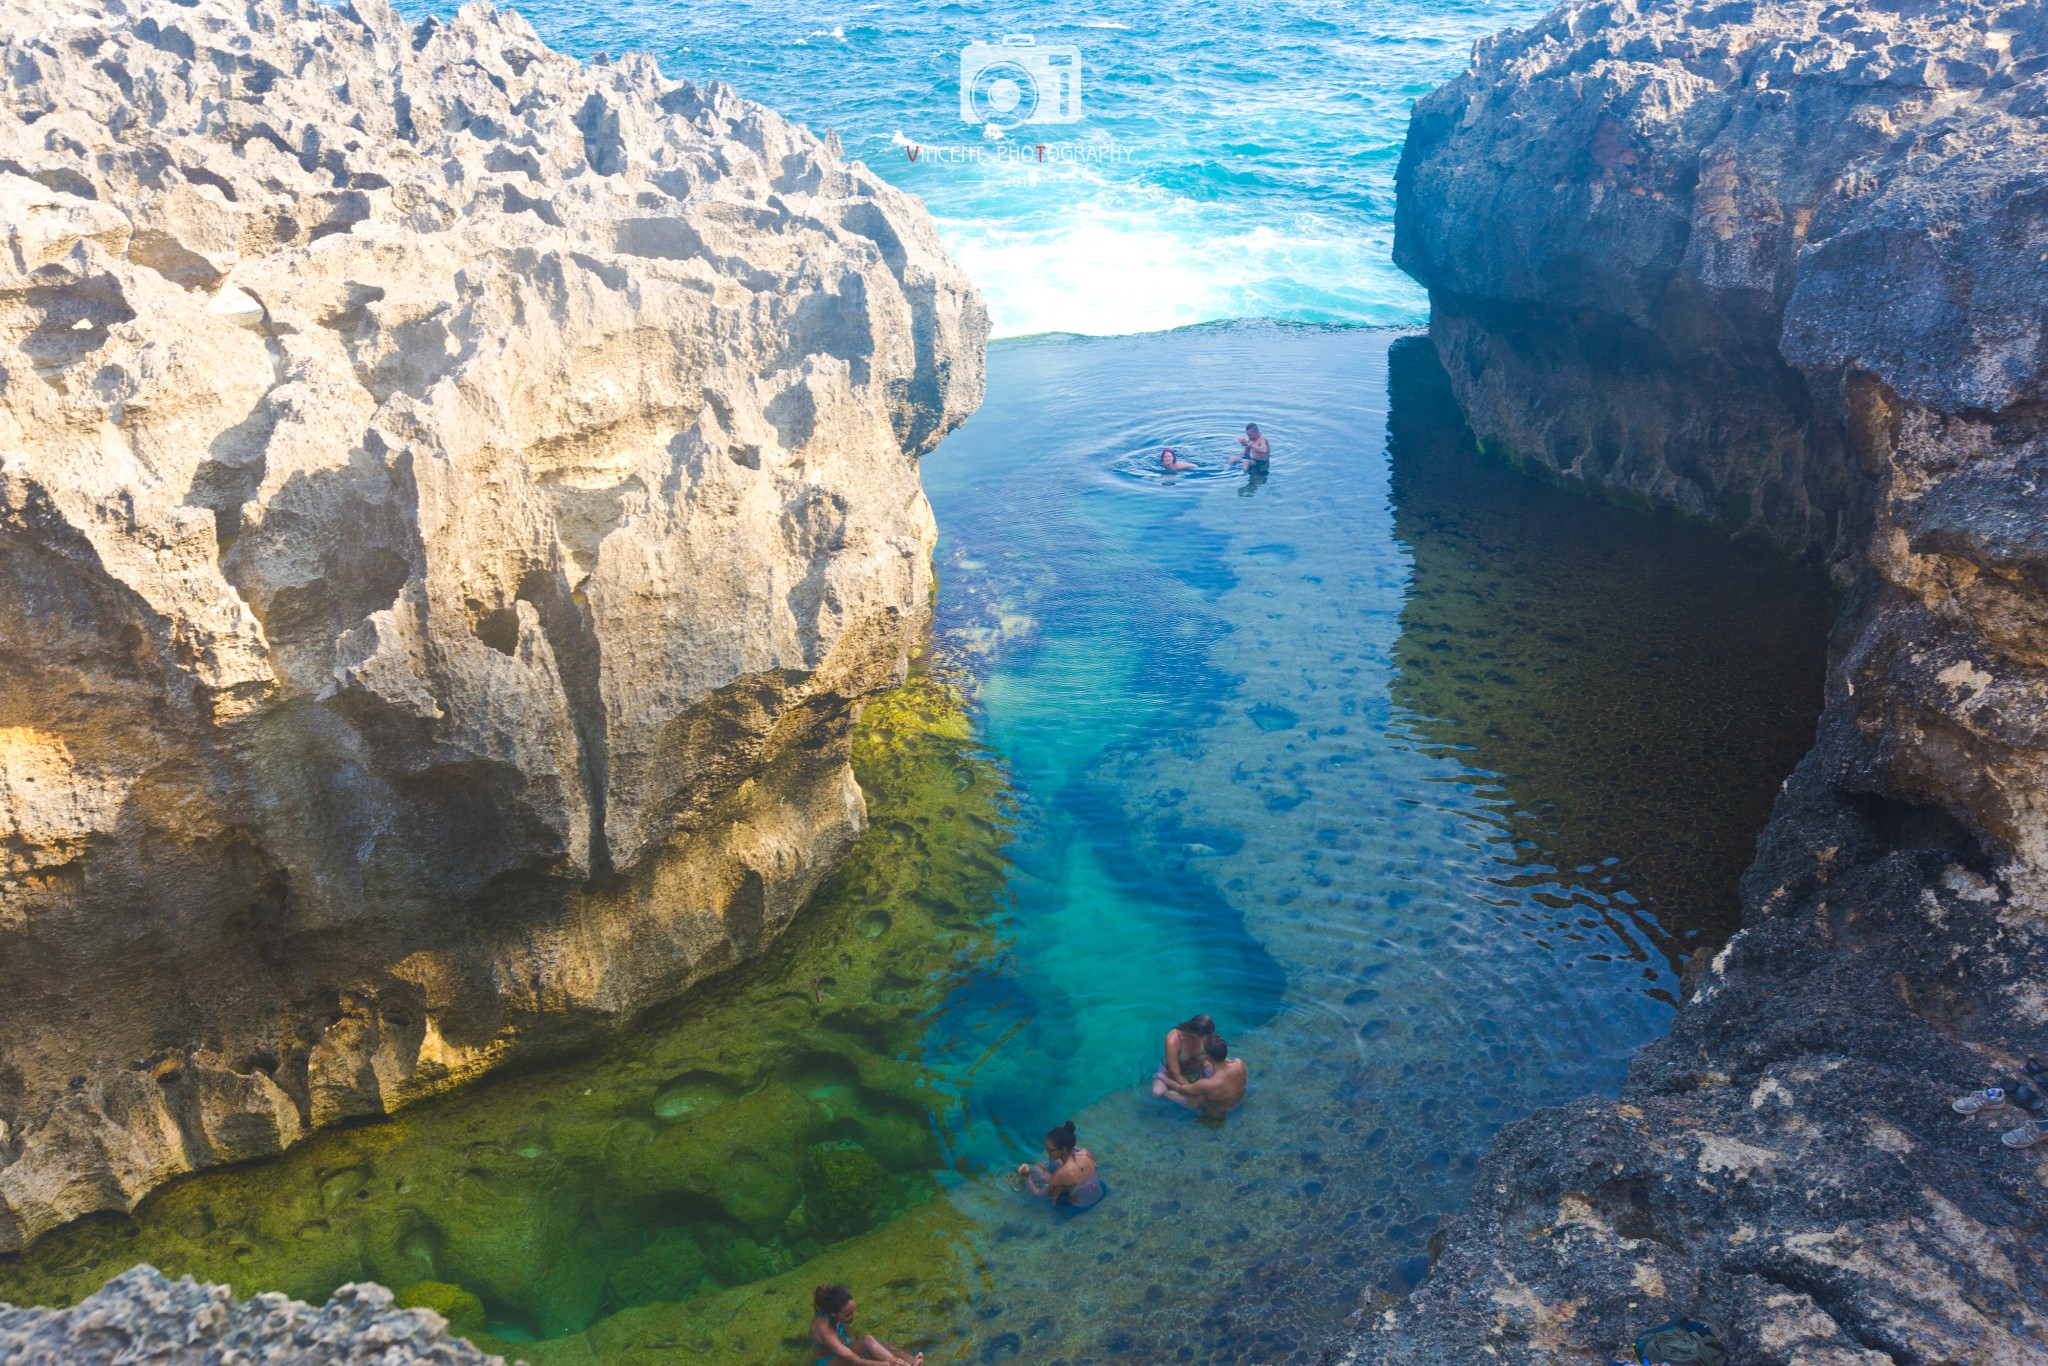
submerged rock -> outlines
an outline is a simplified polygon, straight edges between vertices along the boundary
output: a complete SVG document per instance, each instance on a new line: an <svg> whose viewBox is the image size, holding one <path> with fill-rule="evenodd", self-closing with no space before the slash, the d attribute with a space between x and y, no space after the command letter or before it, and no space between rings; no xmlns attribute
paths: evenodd
<svg viewBox="0 0 2048 1366"><path fill-rule="evenodd" d="M0 0L0 373L0 1252L88 1212L124 1208L180 1172L279 1152L315 1127L392 1110L514 1056L569 1048L762 948L788 921L863 826L846 740L860 698L899 677L928 609L933 528L915 462L980 401L985 313L917 204L801 129L723 89L666 81L647 57L582 64L548 51L522 19L478 7L409 25L379 0L330 9L301 0Z"/></svg>
<svg viewBox="0 0 2048 1366"><path fill-rule="evenodd" d="M1433 338L1476 434L1509 457L1670 505L1826 559L1851 592L1839 626L1818 743L1787 783L1744 886L1745 927L1694 983L1669 1039L1644 1051L1618 1103L1589 1099L1508 1128L1481 1170L1467 1214L1445 1224L1432 1277L1410 1303L1374 1308L1347 1354L1366 1362L1603 1360L1667 1318L1692 1314L1720 1327L1736 1360L1759 1365L2041 1359L2048 1257L2038 1234L2043 1149L2000 1145L2016 1114L1961 1120L1948 1098L1987 1084L2014 1085L2024 1056L2048 1053L2048 725L2048 515L2048 371L2040 334L2048 309L2048 13L2038 3L1944 0L1922 6L1608 1L1563 6L1532 28L1479 44L1472 71L1418 104L1401 171L1396 256L1431 289Z"/></svg>
<svg viewBox="0 0 2048 1366"><path fill-rule="evenodd" d="M441 1316L428 1310L395 1308L390 1291L375 1285L346 1285L319 1308L274 1293L240 1302L226 1286L195 1283L189 1276L174 1283L149 1266L140 1266L116 1278L76 1306L61 1310L0 1308L0 1360L24 1366L99 1366L146 1361L178 1366L234 1366L249 1362L306 1363L311 1366L503 1366L504 1358L486 1354L450 1335Z"/></svg>

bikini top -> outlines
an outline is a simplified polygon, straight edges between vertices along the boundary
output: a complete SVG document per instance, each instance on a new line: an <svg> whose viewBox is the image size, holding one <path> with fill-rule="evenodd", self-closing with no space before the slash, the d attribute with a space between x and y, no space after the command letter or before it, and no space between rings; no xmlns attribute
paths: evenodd
<svg viewBox="0 0 2048 1366"><path fill-rule="evenodd" d="M844 1323L827 1317L841 1343L850 1347L850 1341L847 1335L847 1329ZM817 1358L818 1366L828 1366L835 1358L829 1355Z"/></svg>

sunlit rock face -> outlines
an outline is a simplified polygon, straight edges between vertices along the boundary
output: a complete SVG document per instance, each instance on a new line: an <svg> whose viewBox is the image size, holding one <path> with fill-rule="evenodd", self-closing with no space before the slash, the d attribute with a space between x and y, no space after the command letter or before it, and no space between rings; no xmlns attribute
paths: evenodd
<svg viewBox="0 0 2048 1366"><path fill-rule="evenodd" d="M1407 1363L1488 1352L1507 1362L1615 1352L1674 1313L1714 1319L1743 1363L2037 1360L2048 1258L2036 1231L2042 1151L2003 1147L2017 1111L1964 1122L1946 1102L1983 1084L2018 1085L2022 1060L2048 1046L2048 374L2048 9L2004 0L1935 0L1928 4L1564 4L1533 28L1479 44L1471 71L1418 103L1401 168L1396 257L1432 291L1432 334L1473 428L1491 449L1826 559L1848 591L1816 747L1788 782L1744 887L1746 928L1697 980L1670 1039L1645 1052L1619 1105L1589 1101L1507 1131L1417 1300L1379 1313L1349 1348L1361 1360Z"/></svg>
<svg viewBox="0 0 2048 1366"><path fill-rule="evenodd" d="M763 946L788 921L864 822L846 739L860 697L898 678L928 611L933 526L915 462L980 402L986 313L916 203L805 131L721 88L665 81L649 58L583 65L547 50L522 19L474 6L455 21L408 24L378 0L331 9L295 0L0 0L0 862L0 1251L89 1211L123 1208L179 1172L276 1152L316 1126L387 1111L519 1054L572 1046Z"/></svg>

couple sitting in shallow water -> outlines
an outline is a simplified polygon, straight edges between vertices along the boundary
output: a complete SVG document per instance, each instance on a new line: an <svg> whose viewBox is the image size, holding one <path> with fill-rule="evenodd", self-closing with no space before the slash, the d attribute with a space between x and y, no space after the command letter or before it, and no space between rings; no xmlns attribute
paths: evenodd
<svg viewBox="0 0 2048 1366"><path fill-rule="evenodd" d="M1242 1059L1229 1057L1227 1044L1208 1015L1202 1013L1168 1031L1165 1043L1165 1060L1152 1079L1152 1094L1213 1117L1220 1117L1243 1101L1248 1087L1248 1068Z"/></svg>

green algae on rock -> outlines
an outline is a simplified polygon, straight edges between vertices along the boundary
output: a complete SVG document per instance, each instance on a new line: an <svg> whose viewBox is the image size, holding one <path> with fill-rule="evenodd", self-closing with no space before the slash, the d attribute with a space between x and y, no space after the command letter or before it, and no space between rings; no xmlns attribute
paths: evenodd
<svg viewBox="0 0 2048 1366"><path fill-rule="evenodd" d="M402 1308L420 1308L432 1310L445 1320L450 1330L458 1335L467 1335L483 1330L486 1320L486 1312L482 1302L477 1296L459 1286L437 1281L421 1281L394 1291L394 1303Z"/></svg>
<svg viewBox="0 0 2048 1366"><path fill-rule="evenodd" d="M231 1284L242 1296L272 1289L317 1302L348 1280L402 1286L401 1303L434 1309L480 1342L533 1359L554 1338L579 1359L610 1359L607 1336L581 1337L623 1310L637 1323L670 1322L676 1303L704 1301L691 1330L735 1361L742 1341L772 1346L786 1330L797 1299L754 1288L803 1281L819 1258L836 1267L841 1248L864 1242L862 1280L902 1280L901 1261L927 1280L955 1259L921 1244L942 1153L933 1122L947 1095L916 1057L924 1014L995 949L993 917L1003 885L1010 808L1003 777L974 740L954 690L927 668L869 704L854 737L853 762L868 799L871 826L798 923L763 959L666 1010L601 1057L496 1079L374 1125L324 1134L271 1162L200 1175L166 1188L130 1216L108 1216L59 1231L0 1267L0 1301L71 1304L135 1262ZM954 1294L934 1280L930 1293L949 1303Z"/></svg>

